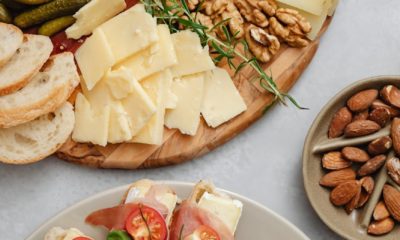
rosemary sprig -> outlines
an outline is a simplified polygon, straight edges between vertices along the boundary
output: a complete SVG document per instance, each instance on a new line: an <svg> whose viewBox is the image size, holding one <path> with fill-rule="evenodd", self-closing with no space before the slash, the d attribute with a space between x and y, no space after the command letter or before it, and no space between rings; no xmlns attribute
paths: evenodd
<svg viewBox="0 0 400 240"><path fill-rule="evenodd" d="M199 36L199 37L203 46L208 45L212 47L213 60L216 64L224 60L226 60L230 68L235 70L236 75L241 69L247 65L251 66L258 74L257 79L261 87L274 95L275 99L286 105L286 99L287 99L298 108L303 109L296 101L293 97L285 93L281 93L278 88L272 77L267 74L261 66L255 57L250 56L247 42L243 39L239 40L235 38L236 34L231 34L225 24L231 19L226 19L222 20L216 24L210 29L200 23L197 19L198 12L201 7L201 2L192 14L185 0L167 0L152 0L142 0L147 12L153 15L160 23L168 25L172 33L179 32L179 25L194 32ZM215 30L220 30L224 35L224 40L217 38L214 33ZM235 65L233 61L236 58L242 59L240 63ZM244 54L238 49L238 46L242 46Z"/></svg>

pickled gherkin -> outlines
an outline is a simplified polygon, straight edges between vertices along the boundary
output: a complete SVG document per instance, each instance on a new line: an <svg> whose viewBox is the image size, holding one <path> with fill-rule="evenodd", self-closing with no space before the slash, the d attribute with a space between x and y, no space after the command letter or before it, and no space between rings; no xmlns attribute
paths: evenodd
<svg viewBox="0 0 400 240"><path fill-rule="evenodd" d="M74 17L70 16L65 16L63 17L57 18L53 20L51 20L45 23L38 29L38 33L42 35L49 36L51 36L63 30L73 24L76 20Z"/></svg>
<svg viewBox="0 0 400 240"><path fill-rule="evenodd" d="M4 4L0 3L0 22L10 23L12 22L12 18L11 14L8 10Z"/></svg>
<svg viewBox="0 0 400 240"><path fill-rule="evenodd" d="M30 27L34 25L42 23L49 20L68 15L72 15L83 6L91 0L55 0L53 1L39 6L33 9L20 14L14 18L14 24L21 28L25 28Z"/></svg>

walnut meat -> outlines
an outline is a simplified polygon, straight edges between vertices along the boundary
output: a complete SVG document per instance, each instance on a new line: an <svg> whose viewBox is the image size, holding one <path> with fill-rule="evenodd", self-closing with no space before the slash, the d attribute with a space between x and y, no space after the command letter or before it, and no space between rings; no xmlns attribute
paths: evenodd
<svg viewBox="0 0 400 240"><path fill-rule="evenodd" d="M255 25L263 28L269 26L269 17L274 16L277 8L277 3L273 0L233 0L235 5L239 10L240 14L249 22Z"/></svg>
<svg viewBox="0 0 400 240"><path fill-rule="evenodd" d="M268 62L272 56L276 54L280 48L280 43L277 37L269 34L264 30L254 25L249 25L246 29L245 38L249 46L250 50L257 59L262 62Z"/></svg>

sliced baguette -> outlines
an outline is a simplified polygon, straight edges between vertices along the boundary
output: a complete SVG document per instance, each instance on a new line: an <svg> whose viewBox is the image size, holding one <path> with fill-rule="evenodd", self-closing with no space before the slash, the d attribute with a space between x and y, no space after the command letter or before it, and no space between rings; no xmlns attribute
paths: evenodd
<svg viewBox="0 0 400 240"><path fill-rule="evenodd" d="M73 129L75 121L73 107L70 103L66 102L64 105L53 113L46 114L32 121L12 128L4 129L0 129L0 161L5 163L14 164L23 164L32 163L43 159L52 154L67 140Z"/></svg>
<svg viewBox="0 0 400 240"><path fill-rule="evenodd" d="M79 83L79 77L72 53L66 52L51 57L45 65L42 71L35 75L31 81L22 89L14 93L0 97L0 128L8 128L31 121L42 115L55 111L58 108L67 100L75 88Z"/></svg>
<svg viewBox="0 0 400 240"><path fill-rule="evenodd" d="M52 43L49 37L38 35L32 35L26 34L23 39L23 43L13 56L9 59L7 63L0 68L0 96L9 94L15 92L28 84L32 77L38 72L49 57L52 51L53 47Z"/></svg>
<svg viewBox="0 0 400 240"><path fill-rule="evenodd" d="M9 24L1 23L0 21L0 67L6 64L11 57L15 54L18 48L22 45L23 41L23 33L20 29L13 25Z"/></svg>

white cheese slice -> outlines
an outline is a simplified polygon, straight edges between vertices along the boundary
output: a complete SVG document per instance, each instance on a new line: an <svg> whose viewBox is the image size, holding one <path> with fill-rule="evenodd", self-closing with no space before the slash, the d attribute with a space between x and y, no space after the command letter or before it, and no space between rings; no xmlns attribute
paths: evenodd
<svg viewBox="0 0 400 240"><path fill-rule="evenodd" d="M171 85L169 89L167 94L167 98L165 103L165 107L168 109L172 109L176 108L178 100L177 96L173 93L172 92L171 90L172 86L172 82L171 80Z"/></svg>
<svg viewBox="0 0 400 240"><path fill-rule="evenodd" d="M85 35L91 34L94 29L122 11L126 8L125 0L92 0L84 6L77 12L74 15L76 22L71 26L65 30L66 34L68 38L78 39Z"/></svg>
<svg viewBox="0 0 400 240"><path fill-rule="evenodd" d="M147 78L141 81L140 83L150 98L151 98L157 109L156 113L152 116L148 123L136 135L131 142L133 142L158 145L162 144L164 128L165 104L166 100L169 90L167 87L172 81L172 76L169 70L165 70L164 72L158 73Z"/></svg>
<svg viewBox="0 0 400 240"><path fill-rule="evenodd" d="M53 227L47 232L44 238L46 240L72 240L77 237L81 237L85 236L86 237L81 231L75 228L64 229L60 227Z"/></svg>
<svg viewBox="0 0 400 240"><path fill-rule="evenodd" d="M201 112L205 120L209 126L214 128L231 119L238 115L247 109L247 107L243 99L240 95L228 73L225 69L219 68L209 71L205 76L205 80L203 101L202 105Z"/></svg>
<svg viewBox="0 0 400 240"><path fill-rule="evenodd" d="M130 71L124 67L122 67L116 70L110 71L109 71L105 77L105 80L108 87L111 93L115 99L121 99L126 97L130 93L133 91L133 82L136 81Z"/></svg>
<svg viewBox="0 0 400 240"><path fill-rule="evenodd" d="M325 9L325 0L277 0L278 3L280 3L288 5L290 7L294 7L304 11L318 16L322 14Z"/></svg>
<svg viewBox="0 0 400 240"><path fill-rule="evenodd" d="M110 112L110 108L108 105L103 107L100 112L93 111L89 102L82 93L78 93L75 104L75 126L72 135L72 139L77 142L88 142L99 145L104 146L107 144L108 131Z"/></svg>
<svg viewBox="0 0 400 240"><path fill-rule="evenodd" d="M130 11L130 12L118 15L103 24L99 27L104 33L115 59L115 64L134 54L148 47L152 44L159 40L155 18L154 20L150 14L140 12L136 12Z"/></svg>
<svg viewBox="0 0 400 240"><path fill-rule="evenodd" d="M166 113L165 120L165 124L169 129L175 128L179 129L181 133L189 135L195 135L197 131L200 121L200 110L202 102L203 97L204 79L204 72L199 74L191 75L180 78L174 79L172 85L172 91L178 98L177 106L173 109L168 109Z"/></svg>
<svg viewBox="0 0 400 240"><path fill-rule="evenodd" d="M176 64L177 62L177 58L169 29L167 25L158 25L157 30L159 37L159 41L148 48L128 58L116 66L116 68L125 67L131 70L133 74L139 81L155 73L163 70Z"/></svg>
<svg viewBox="0 0 400 240"><path fill-rule="evenodd" d="M174 77L179 77L198 73L210 70L216 67L215 66L210 56L209 55L208 46L203 48L201 44L200 39L197 34L189 30L185 30L177 33L172 34L172 39L175 47L178 60L178 64L172 67L171 70Z"/></svg>
<svg viewBox="0 0 400 240"><path fill-rule="evenodd" d="M241 216L243 205L239 200L234 200L217 196L216 195L205 192L200 199L197 205L201 208L211 212L217 216L231 231L234 234Z"/></svg>
<svg viewBox="0 0 400 240"><path fill-rule="evenodd" d="M113 143L120 143L125 142L133 138L132 137L130 126L130 120L121 103L120 102L116 102L111 105L110 106L110 118L109 123L108 138L108 142Z"/></svg>
<svg viewBox="0 0 400 240"><path fill-rule="evenodd" d="M75 53L75 58L82 74L85 84L90 91L105 74L111 67L115 61L113 54L104 34L100 29L96 29L93 33L82 45Z"/></svg>
<svg viewBox="0 0 400 240"><path fill-rule="evenodd" d="M115 99L112 95L110 89L108 88L106 78L101 79L98 83L93 89L89 90L88 89L84 82L81 82L81 86L83 94L85 97L90 103L94 111L101 111L103 107L113 104L116 100Z"/></svg>

